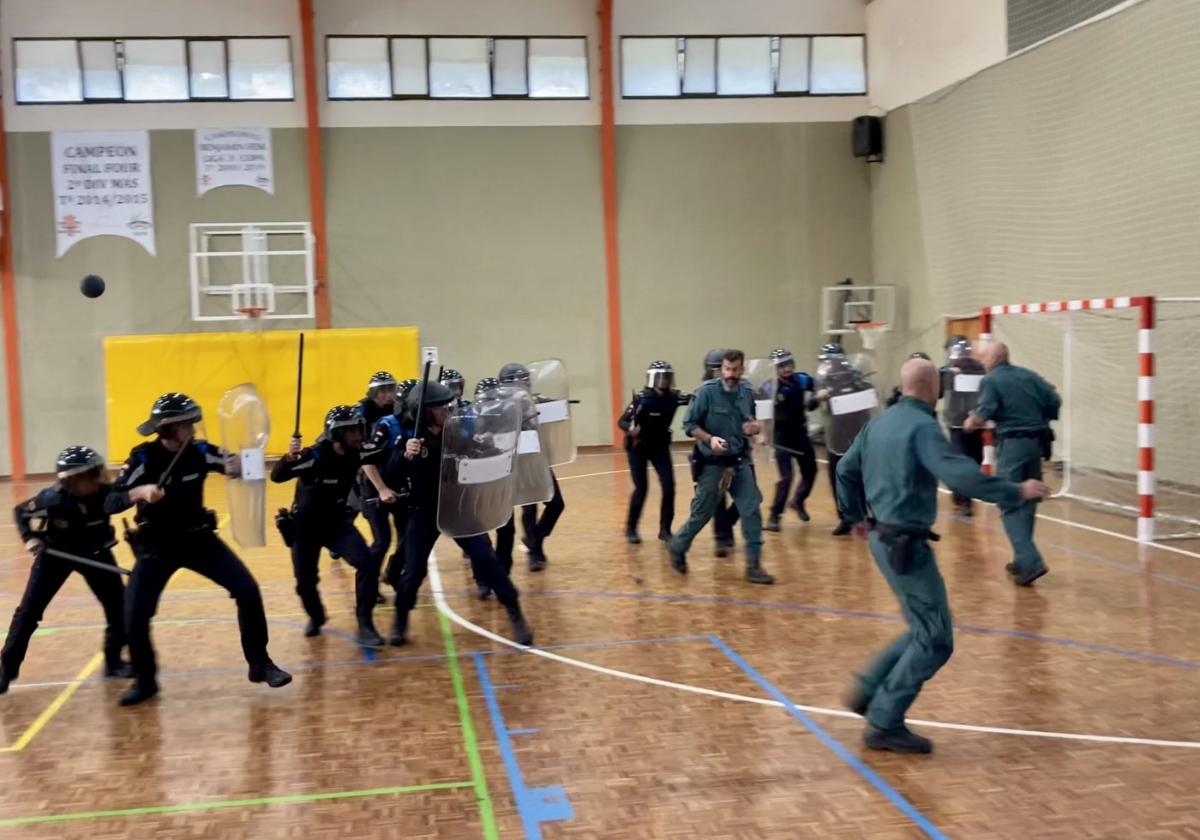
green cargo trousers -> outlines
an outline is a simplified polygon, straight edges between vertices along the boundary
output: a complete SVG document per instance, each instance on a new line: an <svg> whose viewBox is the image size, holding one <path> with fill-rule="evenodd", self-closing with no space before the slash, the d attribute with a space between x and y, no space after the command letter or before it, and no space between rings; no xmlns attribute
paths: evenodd
<svg viewBox="0 0 1200 840"><path fill-rule="evenodd" d="M724 471L729 468L733 471L729 491L739 514L745 545L747 562L756 562L761 558L762 536L762 526L760 508L762 497L748 461L743 461L736 466L727 468L717 464L705 464L702 468L697 482L688 520L676 533L670 542L670 549L679 553L686 553L699 532L711 519L724 492L720 486Z"/></svg>
<svg viewBox="0 0 1200 840"><path fill-rule="evenodd" d="M1003 525L1013 550L1014 575L1018 577L1044 566L1044 561L1033 540L1033 534L1036 521L1037 502L1027 500L1015 508L1002 512ZM999 440L996 475L1007 480L1017 483L1030 479L1042 480L1042 443L1036 438L1006 438Z"/></svg>
<svg viewBox="0 0 1200 840"><path fill-rule="evenodd" d="M918 542L913 545L909 562L904 574L895 572L888 561L889 549L874 531L869 536L870 549L875 562L899 600L908 625L907 630L877 657L859 677L860 686L868 702L866 718L877 729L890 730L903 726L906 714L923 686L951 657L953 650L952 622L945 586L937 566L934 554L928 543Z"/></svg>

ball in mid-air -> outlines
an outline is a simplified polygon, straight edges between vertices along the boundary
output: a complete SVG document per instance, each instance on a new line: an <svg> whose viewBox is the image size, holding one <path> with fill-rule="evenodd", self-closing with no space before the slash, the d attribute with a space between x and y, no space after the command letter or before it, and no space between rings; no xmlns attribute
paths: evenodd
<svg viewBox="0 0 1200 840"><path fill-rule="evenodd" d="M82 279L80 286L81 292L87 297L92 298L96 298L100 296L104 293L106 286L105 282L100 276L93 274L89 274Z"/></svg>

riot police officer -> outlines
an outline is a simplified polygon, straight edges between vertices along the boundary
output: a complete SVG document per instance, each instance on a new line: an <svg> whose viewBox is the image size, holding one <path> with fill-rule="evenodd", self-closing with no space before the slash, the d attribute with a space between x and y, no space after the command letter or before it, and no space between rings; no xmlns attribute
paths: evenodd
<svg viewBox="0 0 1200 840"><path fill-rule="evenodd" d="M206 441L194 439L195 424L202 418L201 407L185 394L170 392L157 398L148 419L137 428L143 436L155 435L155 439L136 446L129 455L111 493L104 499L104 511L113 515L136 505L137 530L128 534L136 559L129 584L126 605L126 630L136 681L120 700L121 705L138 704L158 694L156 659L150 637L150 625L163 590L177 570L186 568L225 588L236 602L243 653L249 667L248 680L275 688L291 683L291 675L276 666L267 654L268 632L260 588L249 570L216 534L216 515L204 507L203 484L209 473L235 474L240 468L239 460Z"/></svg>
<svg viewBox="0 0 1200 840"><path fill-rule="evenodd" d="M671 451L671 425L678 406L687 404L689 398L674 389L674 372L668 362L660 360L651 363L647 370L647 384L641 392L636 394L617 423L625 433L624 445L634 486L628 510L626 536L629 544L639 544L641 540L637 532L637 526L648 490L648 465L652 465L659 478L662 496L659 523L658 540L670 540L674 509L675 485Z"/></svg>
<svg viewBox="0 0 1200 840"><path fill-rule="evenodd" d="M441 483L441 451L443 430L449 416L454 393L440 383L430 382L413 390L408 399L416 430L397 447L401 451L411 492L407 500L410 510L404 544L404 565L396 601L395 621L389 643L397 646L406 644L409 614L415 605L418 591L427 574L428 557L440 534L437 522L437 512ZM533 635L521 612L517 590L496 555L486 534L454 540L469 556L475 578L490 588L507 611L515 638L521 645L532 645ZM423 405L424 417L419 416Z"/></svg>
<svg viewBox="0 0 1200 840"><path fill-rule="evenodd" d="M874 390L862 374L847 358L840 344L828 343L821 348L816 379L818 391L809 404L810 410L822 403L827 404L824 413L824 433L832 495L839 514L839 523L833 532L833 536L844 536L850 533L850 524L840 517L836 472L839 460L849 448L857 434L873 414L873 408L841 411L834 404L835 397L847 397Z"/></svg>
<svg viewBox="0 0 1200 840"><path fill-rule="evenodd" d="M967 418L977 403L981 381L986 372L982 363L972 355L972 344L967 337L960 335L950 336L946 343L947 364L940 369L941 379L941 395L943 399L943 420L948 430L951 450L969 457L978 464L982 464L983 454L982 430L968 431L963 428ZM967 517L973 516L971 497L953 493L953 500L960 514Z"/></svg>
<svg viewBox="0 0 1200 840"><path fill-rule="evenodd" d="M465 387L465 381L463 376L458 370L451 368L444 368L440 373L438 382L450 389L454 396L454 407L463 402L463 398Z"/></svg>
<svg viewBox="0 0 1200 840"><path fill-rule="evenodd" d="M521 506L521 515L524 535L523 541L529 552L528 566L530 571L535 572L543 570L548 562L543 548L545 540L549 537L565 508L564 500L555 475L551 469L551 479L553 487L553 497L543 505L542 515L538 517L538 507L536 503ZM515 533L515 523L511 521L497 532L497 553L503 563L510 568L512 563L512 550ZM501 384L519 383L528 386L530 382L530 373L526 367L518 363L508 363L502 367L497 377Z"/></svg>
<svg viewBox="0 0 1200 840"><path fill-rule="evenodd" d="M777 484L768 522L763 527L769 531L779 531L781 518L791 486L793 475L793 459L799 465L800 479L792 505L801 520L807 523L810 519L805 503L811 493L817 473L815 451L808 432L806 406L816 384L808 373L795 371L795 360L790 350L780 348L771 351L771 359L777 375L772 397L774 421L773 442L775 459L780 477Z"/></svg>
<svg viewBox="0 0 1200 840"><path fill-rule="evenodd" d="M30 643L48 605L72 572L78 572L100 602L107 620L103 647L106 678L132 678L132 666L120 658L125 642L123 615L124 589L111 549L116 540L103 503L112 489L104 474L104 461L100 454L86 446L70 446L59 454L56 465L57 482L14 508L16 526L26 549L34 558L25 590L15 611L0 656L0 694L5 694L11 681L16 679ZM47 550L67 553L111 567L111 571L50 554Z"/></svg>
<svg viewBox="0 0 1200 840"><path fill-rule="evenodd" d="M366 429L369 434L379 420L392 413L397 387L397 382L390 372L380 370L373 374L369 380L367 394L358 404L358 408L365 422Z"/></svg>
<svg viewBox="0 0 1200 840"><path fill-rule="evenodd" d="M363 498L363 514L371 528L372 540L369 549L375 569L383 568L383 580L396 589L400 567L401 547L406 527L407 507L396 502L406 491L402 477L396 474L386 462L373 462L362 467L361 494ZM397 384L392 413L378 421L373 429L368 429L363 452L376 451L381 447L393 444L403 436L405 429L411 429L407 409L407 396L418 383L416 379L407 379ZM385 568L382 561L392 543L393 524L396 532L396 550L391 554Z"/></svg>
<svg viewBox="0 0 1200 840"><path fill-rule="evenodd" d="M365 434L364 418L353 405L339 405L329 410L325 418L323 438L313 446L302 448L298 438L293 438L287 456L277 461L270 476L274 483L297 480L292 510L281 512L278 522L284 540L291 550L297 593L309 619L304 635L311 637L319 635L327 617L318 589L319 577L318 562L322 547L335 551L355 569L356 614L359 644L370 647L381 647L384 641L375 629L372 615L377 599L380 560L369 550L361 534L344 516L346 501L358 475Z"/></svg>

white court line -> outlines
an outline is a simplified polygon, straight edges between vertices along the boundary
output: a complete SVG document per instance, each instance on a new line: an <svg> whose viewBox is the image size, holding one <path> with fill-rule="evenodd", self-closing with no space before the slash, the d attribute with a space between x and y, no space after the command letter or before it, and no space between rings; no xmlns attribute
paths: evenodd
<svg viewBox="0 0 1200 840"><path fill-rule="evenodd" d="M783 708L783 704L772 699L735 694L604 667L533 647L526 647L474 624L461 616L448 605L442 584L436 553L431 551L428 564L428 571L432 593L438 610L450 620L472 633L497 643L563 664L613 677L720 699ZM909 723L935 728L990 734L997 734L1088 742L1195 749L1200 749L1200 741L1175 741L1118 736L1112 736L1015 729L910 719ZM844 710L795 704L797 708L809 713L844 718L858 718L857 714Z"/></svg>

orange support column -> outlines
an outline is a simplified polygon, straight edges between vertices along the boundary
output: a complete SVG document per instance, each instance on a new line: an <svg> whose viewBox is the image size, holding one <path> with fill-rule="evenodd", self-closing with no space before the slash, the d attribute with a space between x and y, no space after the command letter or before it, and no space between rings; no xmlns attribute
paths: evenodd
<svg viewBox="0 0 1200 840"><path fill-rule="evenodd" d="M314 237L314 258L316 327L321 328L331 327L331 310L328 283L327 237L318 92L317 87L313 0L299 0L304 64L304 86L306 106L306 130L308 174L312 228Z"/></svg>
<svg viewBox="0 0 1200 840"><path fill-rule="evenodd" d="M12 478L25 479L25 466L22 400L18 328L17 324L15 283L11 229L11 206L3 113L3 97L0 95L0 200L4 206L0 214L0 307L3 319L7 405L9 426L9 442Z"/></svg>
<svg viewBox="0 0 1200 840"><path fill-rule="evenodd" d="M624 406L624 394L622 374L622 341L619 261L617 222L616 170L614 100L613 24L613 0L599 0L600 31L601 129L602 185L603 194L609 365L611 410L614 417L614 445L621 437L615 422L615 418Z"/></svg>

